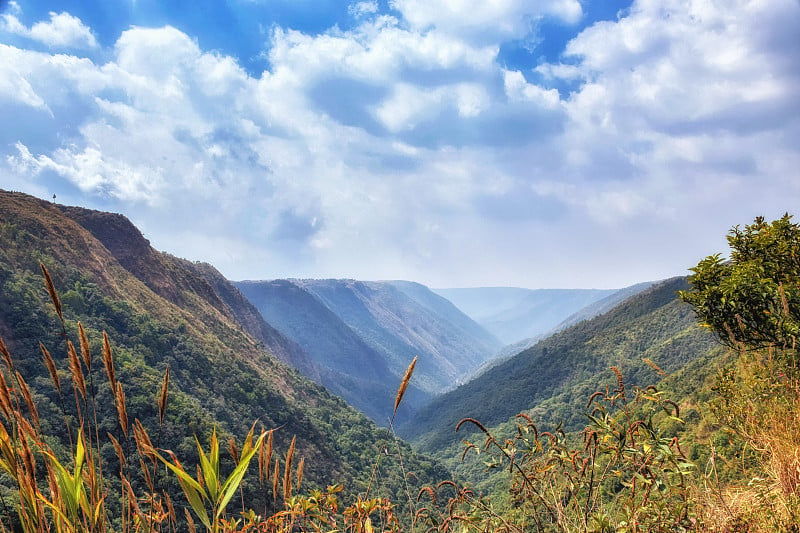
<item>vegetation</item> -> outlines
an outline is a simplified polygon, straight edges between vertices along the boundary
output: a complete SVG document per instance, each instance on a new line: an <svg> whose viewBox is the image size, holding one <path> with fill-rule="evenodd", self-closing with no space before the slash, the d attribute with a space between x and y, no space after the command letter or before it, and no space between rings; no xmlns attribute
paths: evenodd
<svg viewBox="0 0 800 533"><path fill-rule="evenodd" d="M619 368L629 385L644 387L661 378L641 360L647 359L668 373L675 372L716 345L713 336L697 327L690 307L676 300L676 291L689 288L685 278L674 278L661 283L627 300L612 311L555 334L512 358L496 365L462 387L440 396L418 412L413 422L401 426L399 433L442 460L459 455L460 442L464 435L454 433L452 429L462 417L473 417L490 428L506 423L505 431L513 431L513 425L506 422L522 411L534 418L544 429L551 429L561 423L566 431L581 431L586 421L582 408L591 394L605 387L608 377L606 370L612 366ZM469 479L476 481L482 473L479 468Z"/></svg>
<svg viewBox="0 0 800 533"><path fill-rule="evenodd" d="M0 339L0 354L6 367L0 374L0 467L9 486L2 498L4 516L0 523L3 530L44 531L156 531L197 530L195 519L209 532L259 530L272 531L321 530L343 525L345 531L373 531L372 521L394 530L399 527L393 505L384 498L361 498L339 513L336 496L342 486L329 486L325 492L313 489L305 496L296 495L303 481L304 459L295 460L296 436L282 458L274 447L274 429L255 435L255 423L240 446L232 437L228 443L230 473L222 476L220 446L216 430L212 431L207 452L195 438L198 461L196 469L185 468L174 452L159 447L168 401L171 370L167 367L156 403L159 423L156 445L139 419L130 420L123 384L117 378L115 361L108 335L103 334L102 359L107 384L114 396L116 432L101 433L94 376L92 351L82 323L78 322L79 351L68 337L60 299L45 265L41 264L44 280L65 337L75 411L63 410L65 431L71 443L68 451L59 453L50 435L43 433L36 400L5 344ZM263 518L251 509L244 510L243 482L252 459L258 458L258 487L276 510L281 502L283 509ZM43 362L60 399L67 388L48 349L40 343ZM162 471L162 464L174 475L188 504L181 513ZM227 510L237 492L242 496L242 510L238 518ZM413 361L398 393L395 408L401 399L413 369ZM107 457L110 448L116 456L120 469L115 473ZM377 460L370 483L375 479Z"/></svg>
<svg viewBox="0 0 800 533"><path fill-rule="evenodd" d="M743 229L736 226L727 237L731 250L730 260L725 260L718 254L707 257L694 268L691 278L693 290L682 293L682 298L693 306L704 326L716 333L721 342L737 350L744 348L749 350L766 348L779 349L781 354L791 358L797 354L796 342L800 332L800 229L788 214L769 224L761 216ZM788 363L796 367L798 362L795 358Z"/></svg>
<svg viewBox="0 0 800 533"><path fill-rule="evenodd" d="M768 224L763 219L729 234L733 254L727 262L714 255L698 263L688 284L676 279L626 302L621 308L580 325L499 368L517 372L527 365L563 382L547 392L511 388L516 395L552 395L505 421L467 417L453 425L463 442L460 457L481 464L488 492L450 477L440 466L414 453L394 435L393 423L417 362L410 364L396 394L389 430L379 430L341 402L263 354L231 318L221 299L168 256L130 257L124 270L101 248L51 206L39 217L1 203L0 232L0 325L0 388L0 529L30 531L267 531L436 531L800 531L800 373L796 342L798 309L797 254L800 249L800 230L788 216ZM693 308L702 324L730 349L710 350L685 324L685 310ZM586 375L608 363L616 378L606 387ZM43 245L57 226L71 235L66 248ZM558 350L570 372L561 375L543 348ZM584 392L583 425L566 409ZM657 362L641 334L645 330L667 356ZM53 273L37 261L37 273L26 267L34 255L57 266ZM662 379L657 387L647 385L644 370ZM544 407L552 407L565 424L544 416ZM580 338L585 358L565 341ZM153 286L181 305L152 296ZM689 307L673 299L677 288ZM497 388L482 400L505 392Z"/></svg>
<svg viewBox="0 0 800 533"><path fill-rule="evenodd" d="M224 449L234 435L239 445L256 420L255 436L274 429L274 450L287 450L296 435L295 462L304 458L303 489L327 491L327 485L341 483L337 498L354 502L370 482L375 458L387 442L385 432L342 401L271 357L238 324L207 284L183 267L185 262L153 251L129 222L120 226L117 234L102 235L107 245L55 205L18 194L0 193L0 334L14 359L14 368L26 380L39 415L42 437L65 465L75 450L75 430L79 418L74 401L65 332L77 347L79 321L95 359L90 369L84 365L87 394L94 395L99 436L110 434L123 444L117 428L116 391L106 386L104 365L95 357L103 351L103 331L113 345L116 381L123 383L127 416L149 429L156 447L172 450L189 472L199 465L195 436L208 450L209 437L215 430ZM384 455L372 482L372 494L394 501L407 517L407 490L414 494L423 484L449 475L439 463L413 452L407 444L391 441L390 453ZM105 504L114 529L118 529L122 508L117 476L118 462L112 443L101 446L109 495ZM262 516L272 512L273 502L266 503L257 479L246 475L232 505L245 500ZM64 324L63 331L42 283L39 260L45 263L59 292ZM154 396L160 390L167 365L170 370L169 404L162 425ZM42 360L40 341L52 355L63 389L59 395ZM159 479L176 503L182 500L180 483L162 470ZM121 262L111 253L116 247L127 251L127 242L136 252ZM0 475L0 496L11 498L13 485ZM222 472L230 471L234 460L224 452L220 458ZM132 477L131 486L138 495L145 486ZM72 430L71 441L64 419ZM129 464L139 464L135 455ZM8 384L14 377L6 373ZM278 498L278 511L284 503Z"/></svg>
<svg viewBox="0 0 800 533"><path fill-rule="evenodd" d="M728 442L712 439L710 463L716 482L720 464L724 480L705 502L708 522L737 530L800 530L800 399L800 372L797 341L800 315L800 229L788 214L770 224L760 217L743 229L737 226L727 235L732 254L727 262L718 255L708 256L696 266L690 279L694 290L681 293L681 298L693 306L703 326L711 330L737 357L723 369L714 387L715 396L710 398L709 406Z"/></svg>

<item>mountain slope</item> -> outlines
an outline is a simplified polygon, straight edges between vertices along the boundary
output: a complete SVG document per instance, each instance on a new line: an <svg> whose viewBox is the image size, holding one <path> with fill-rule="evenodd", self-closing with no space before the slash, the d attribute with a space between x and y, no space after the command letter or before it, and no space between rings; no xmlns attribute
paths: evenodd
<svg viewBox="0 0 800 533"><path fill-rule="evenodd" d="M643 282L616 291L609 295L582 308L565 319L556 326L553 331L560 331L576 324L582 321L590 319L609 311L627 299L655 285L660 282Z"/></svg>
<svg viewBox="0 0 800 533"><path fill-rule="evenodd" d="M299 284L319 299L385 359L395 375L402 376L408 361L418 354L415 384L432 395L451 388L492 355L500 345L498 341L443 298L439 297L422 285L409 282L367 282L348 280L298 280Z"/></svg>
<svg viewBox="0 0 800 533"><path fill-rule="evenodd" d="M318 369L321 383L376 420L384 421L390 413L386 410L392 403L397 384L413 357L419 357L407 396L407 407L419 407L432 396L455 385L495 352L500 343L450 303L421 285L409 282L365 282L350 280L296 280L244 281L235 284L270 324L299 345L310 355ZM404 408L399 418L409 415Z"/></svg>
<svg viewBox="0 0 800 533"><path fill-rule="evenodd" d="M193 433L204 441L215 426L223 434L245 435L254 421L266 428L276 428L276 446L285 449L294 434L298 439L297 455L307 457L305 479L317 485L344 481L349 494L364 489L385 432L347 405L272 356L236 320L236 312L226 303L232 292L217 275L201 276L183 260L153 250L135 227L122 216L54 205L22 194L0 191L0 333L34 392L44 424L54 429L62 426L60 404L43 367L38 342L42 341L55 356L60 372L66 372L64 342L40 275L39 260L46 264L61 295L68 335L74 339L78 319L86 328L93 354L100 354L101 331L107 331L112 342L118 378L125 383L129 417L140 419L146 427L158 427L154 396L159 389L166 364L171 368L170 398L160 444L191 462L196 456ZM426 479L446 474L439 466L415 455L404 445L404 466ZM114 401L107 387L96 387L98 414L104 429L114 432ZM397 480L386 479L384 487L392 496L402 489ZM102 363L93 365L92 380L103 381Z"/></svg>
<svg viewBox="0 0 800 533"><path fill-rule="evenodd" d="M236 286L253 304L267 321L299 345L310 355L320 376L321 383L375 420L385 421L391 413L393 399L399 379L390 370L382 356L369 346L332 311L294 280L272 280L274 281L237 282ZM418 406L429 397L412 385L408 392L408 399L411 406ZM405 364L410 363L412 355Z"/></svg>
<svg viewBox="0 0 800 533"><path fill-rule="evenodd" d="M626 300L609 312L574 326L545 339L533 347L490 369L462 387L436 398L416 415L414 422L400 427L400 433L416 441L422 448L430 451L441 450L457 442L463 437L452 430L461 418L468 417L478 419L489 427L505 422L519 412L528 412L537 420L551 426L563 420L567 428L575 429L583 423L581 409L590 395L609 381L608 367L614 366L620 369L627 383L645 385L658 381L659 377L641 360L646 357L667 372L672 372L715 347L714 337L697 327L691 308L676 299L676 291L688 287L684 278L675 278L661 283Z"/></svg>
<svg viewBox="0 0 800 533"><path fill-rule="evenodd" d="M186 268L211 284L217 294L232 312L234 317L252 337L263 342L268 351L282 361L297 369L304 375L317 382L321 381L319 373L310 356L301 346L283 335L271 325L265 321L260 313L236 287L211 265L207 263L195 263L184 260L183 264Z"/></svg>
<svg viewBox="0 0 800 533"><path fill-rule="evenodd" d="M435 292L451 301L462 311L507 345L523 340L543 335L557 326L560 322L581 309L613 293L617 290L585 289L527 289L507 287L482 287L471 288L435 289Z"/></svg>
<svg viewBox="0 0 800 533"><path fill-rule="evenodd" d="M557 332L561 331L582 321L590 319L609 311L625 300L652 286L658 282L643 282L616 291L611 294L584 307L566 318L550 330L537 336L525 339L503 347L496 357L496 361L501 361L513 356L531 347L544 338Z"/></svg>

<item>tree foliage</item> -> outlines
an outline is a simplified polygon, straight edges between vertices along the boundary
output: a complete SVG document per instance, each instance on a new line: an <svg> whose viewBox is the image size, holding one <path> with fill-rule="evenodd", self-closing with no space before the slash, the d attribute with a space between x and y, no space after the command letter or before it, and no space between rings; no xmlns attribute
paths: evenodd
<svg viewBox="0 0 800 533"><path fill-rule="evenodd" d="M742 229L737 225L730 231L727 239L731 249L730 258L726 261L719 253L708 257L698 263L689 279L693 289L681 292L681 298L693 306L703 326L717 334L721 342L736 349L744 347L751 349L774 347L796 360L796 342L800 328L800 226L792 222L790 215L786 215L770 223L760 217Z"/></svg>

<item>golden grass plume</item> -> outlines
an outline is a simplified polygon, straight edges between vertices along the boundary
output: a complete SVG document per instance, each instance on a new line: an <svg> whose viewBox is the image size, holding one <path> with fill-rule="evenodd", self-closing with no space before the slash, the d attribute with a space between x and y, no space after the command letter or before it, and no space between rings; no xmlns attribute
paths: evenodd
<svg viewBox="0 0 800 533"><path fill-rule="evenodd" d="M393 417L397 410L410 381L417 361L418 356L415 356L406 371L400 385L396 397L393 412Z"/></svg>

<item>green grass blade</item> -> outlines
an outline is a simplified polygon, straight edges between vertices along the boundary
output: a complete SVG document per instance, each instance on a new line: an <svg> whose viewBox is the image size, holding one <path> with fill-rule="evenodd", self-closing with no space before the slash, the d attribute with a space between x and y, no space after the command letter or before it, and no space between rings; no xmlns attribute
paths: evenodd
<svg viewBox="0 0 800 533"><path fill-rule="evenodd" d="M211 528L211 524L204 502L208 497L206 492L199 483L180 466L172 463L156 452L157 458L169 468L178 478L178 480L192 508L206 527Z"/></svg>
<svg viewBox="0 0 800 533"><path fill-rule="evenodd" d="M267 434L263 432L254 446L245 454L243 454L238 464L234 470L226 480L222 487L221 491L223 495L222 498L217 505L216 518L221 516L225 508L239 486L252 459L262 445Z"/></svg>
<svg viewBox="0 0 800 533"><path fill-rule="evenodd" d="M197 445L203 479L211 501L213 502L217 501L219 490L219 479L218 448L216 455L216 465L214 460L215 458L214 448L215 434L212 434L211 440L211 444L208 457L204 452L197 438L195 437Z"/></svg>

